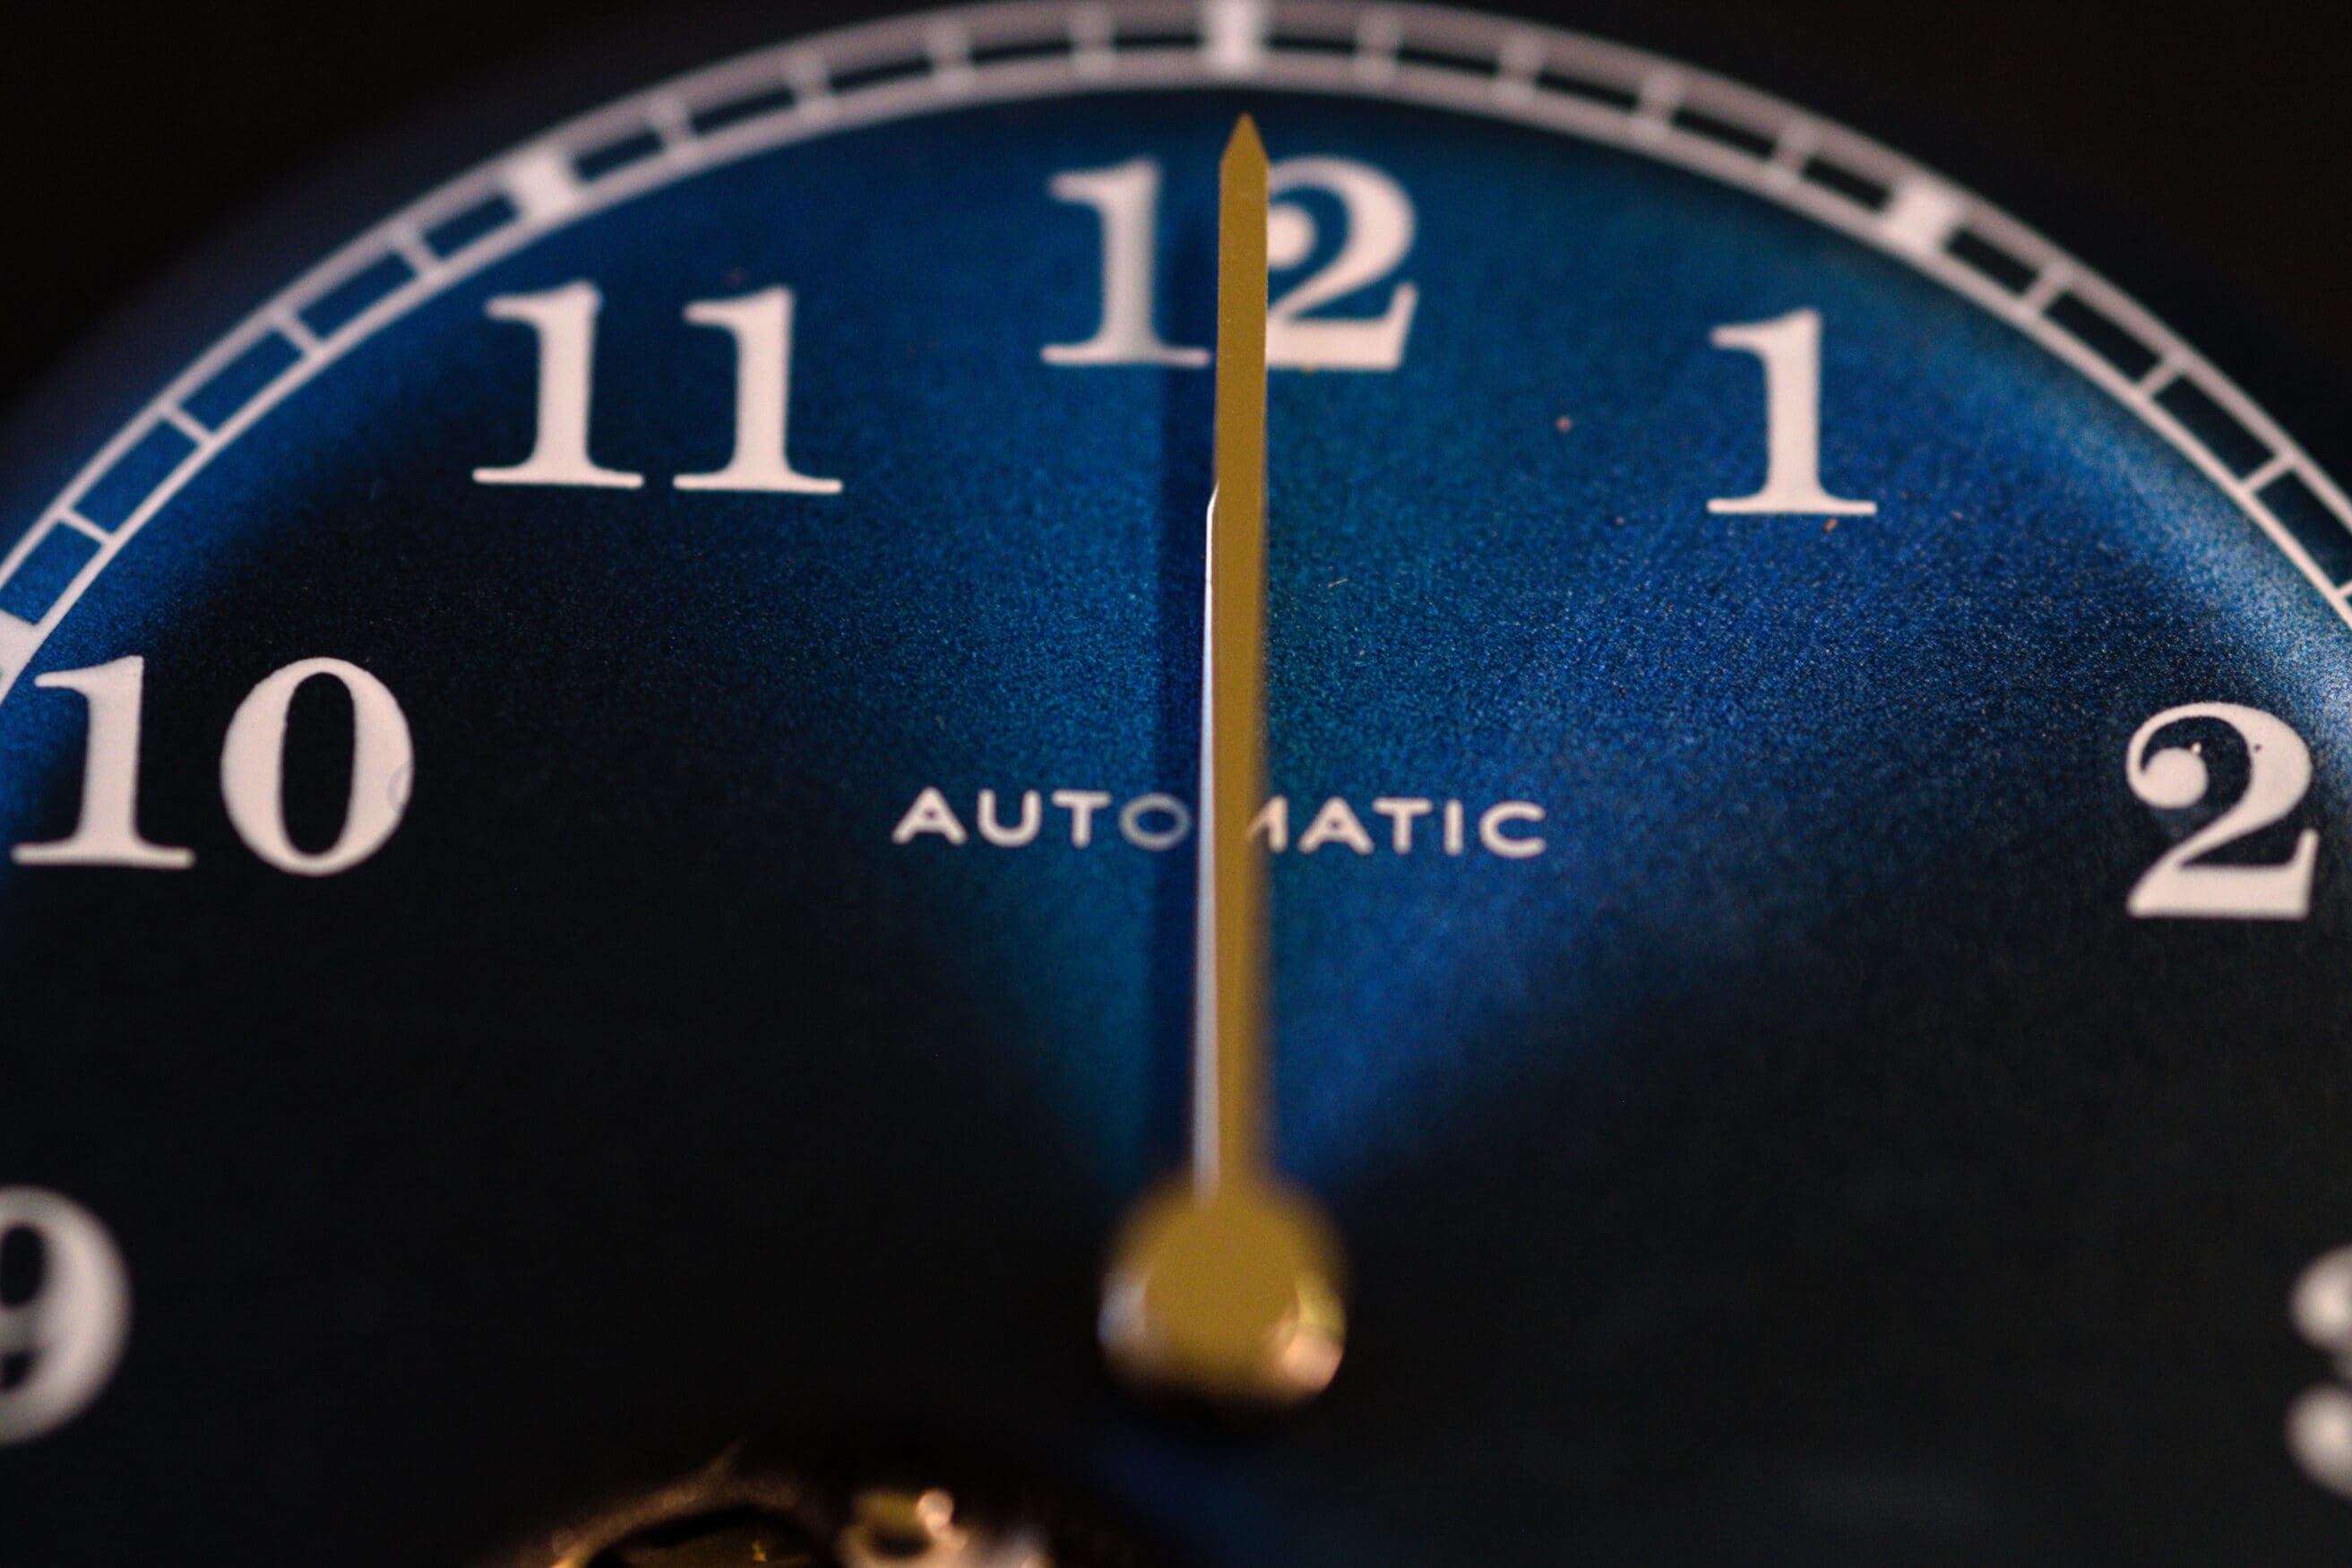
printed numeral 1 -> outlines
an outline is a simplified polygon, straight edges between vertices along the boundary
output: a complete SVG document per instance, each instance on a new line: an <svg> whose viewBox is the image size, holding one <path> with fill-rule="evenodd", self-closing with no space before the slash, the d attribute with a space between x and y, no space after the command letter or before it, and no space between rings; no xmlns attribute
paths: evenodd
<svg viewBox="0 0 2352 1568"><path fill-rule="evenodd" d="M1867 516L1876 513L1875 502L1836 497L1824 490L1819 476L1819 419L1822 316L1808 307L1767 321L1726 325L1716 329L1710 338L1715 347L1754 353L1763 364L1766 385L1767 468L1764 486L1750 495L1708 500L1708 511L1718 514L1758 515Z"/></svg>
<svg viewBox="0 0 2352 1568"><path fill-rule="evenodd" d="M186 869L195 859L190 849L154 845L141 835L136 822L144 659L135 655L89 668L52 672L37 678L37 689L73 690L83 697L89 714L80 809L75 828L65 839L16 846L11 856L16 864L30 866L101 866L164 870Z"/></svg>
<svg viewBox="0 0 2352 1568"><path fill-rule="evenodd" d="M1064 366L1150 364L1199 368L1209 363L1211 355L1206 348L1172 346L1160 339L1155 324L1156 231L1161 180L1160 166L1151 159L1139 158L1106 169L1065 172L1053 177L1048 189L1055 200L1095 208L1101 226L1101 318L1096 331L1083 342L1046 345L1042 352L1045 363Z"/></svg>

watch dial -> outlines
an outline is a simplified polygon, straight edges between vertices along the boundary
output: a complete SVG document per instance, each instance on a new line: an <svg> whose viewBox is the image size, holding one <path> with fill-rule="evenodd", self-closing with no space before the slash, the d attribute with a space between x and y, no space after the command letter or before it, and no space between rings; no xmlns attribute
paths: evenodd
<svg viewBox="0 0 2352 1568"><path fill-rule="evenodd" d="M2200 349L1989 201L1845 129L1706 73L1582 37L1447 11L1217 3L960 9L761 48L561 123L316 258L282 257L205 308L218 341L186 366L110 350L34 410L73 440L0 468L0 1556L52 1568L145 1561L352 1564L1119 1563L2339 1562L2352 1530L2352 1253L2344 1058L2352 931L2352 541L2343 492ZM1139 1194L1202 1163L1217 1078L1199 1062L1235 842L1265 881L1263 1157L1345 1251L1346 1349L1319 1394L1278 1415L1139 1395L1103 1366L1103 1259ZM1265 247L1263 790L1205 844L1204 686L1234 690L1203 513L1235 504L1220 289L1240 244L1219 160L1246 113L1269 160L1244 230Z"/></svg>

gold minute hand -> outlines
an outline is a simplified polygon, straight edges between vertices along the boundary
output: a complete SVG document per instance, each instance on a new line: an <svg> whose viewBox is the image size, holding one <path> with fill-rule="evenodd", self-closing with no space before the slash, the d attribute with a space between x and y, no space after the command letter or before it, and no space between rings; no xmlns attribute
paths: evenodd
<svg viewBox="0 0 2352 1568"><path fill-rule="evenodd" d="M1221 167L1214 470L1205 579L1193 1050L1192 1172L1145 1195L1123 1223L1106 1280L1099 1331L1113 1368L1139 1385L1234 1406L1278 1406L1302 1403L1326 1387L1339 1366L1346 1332L1339 1287L1341 1258L1329 1225L1307 1197L1275 1182L1265 1151L1268 931L1267 869L1248 829L1265 795L1265 514L1268 163L1254 121L1243 116Z"/></svg>
<svg viewBox="0 0 2352 1568"><path fill-rule="evenodd" d="M1221 166L1217 355L1215 374L1214 470L1203 596L1204 646L1200 797L1206 805L1201 826L1195 1040L1195 1181L1212 1192L1225 1179L1249 1184L1262 1174L1264 1046L1269 1022L1266 979L1268 914L1265 867L1248 841L1248 826L1265 795L1265 525L1268 163L1254 121L1241 118Z"/></svg>

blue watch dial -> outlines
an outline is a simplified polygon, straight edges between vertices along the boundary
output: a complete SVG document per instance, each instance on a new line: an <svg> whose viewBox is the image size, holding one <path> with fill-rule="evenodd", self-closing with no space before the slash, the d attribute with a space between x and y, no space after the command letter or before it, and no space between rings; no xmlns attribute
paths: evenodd
<svg viewBox="0 0 2352 1568"><path fill-rule="evenodd" d="M1466 14L1213 4L978 7L776 47L663 85L553 130L219 306L194 364L114 364L72 453L0 474L0 1556L61 1568L142 1560L162 1519L185 1560L350 1563L1118 1562L2336 1562L2352 1528L2352 1181L2346 1166L2352 537L2339 489L2208 359L2079 262L1972 194L1852 132L1704 73L1587 39ZM1219 458L1220 154L1244 112L1265 139L1265 799L1236 841L1266 879L1265 1160L1328 1216L1346 1258L1346 1359L1303 1408L1238 1421L1135 1395L1102 1370L1097 1270L1137 1194L1198 1166L1212 882L1236 853L1202 837L1204 572Z"/></svg>

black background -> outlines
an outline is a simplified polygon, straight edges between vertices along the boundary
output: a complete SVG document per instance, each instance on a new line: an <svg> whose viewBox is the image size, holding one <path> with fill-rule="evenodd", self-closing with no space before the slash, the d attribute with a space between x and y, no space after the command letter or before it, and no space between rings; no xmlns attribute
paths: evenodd
<svg viewBox="0 0 2352 1568"><path fill-rule="evenodd" d="M1874 134L1990 195L2133 290L2238 377L2326 460L2346 448L2335 368L2352 366L2352 290L2346 251L2352 119L2345 110L2344 7L2289 0L2242 0L2231 5L2024 0L1920 5L1876 0L1496 1L1496 5L1657 48L1750 81ZM272 197L309 199L325 225L356 228L423 185L565 113L725 49L890 10L872 0L685 7L639 0L416 0L398 5L148 4L16 8L0 47L0 159L12 221L0 264L0 397L19 398L73 342L171 261ZM401 132L434 121L462 128L418 145ZM355 165L373 179L322 179ZM285 256L281 278L316 258Z"/></svg>

